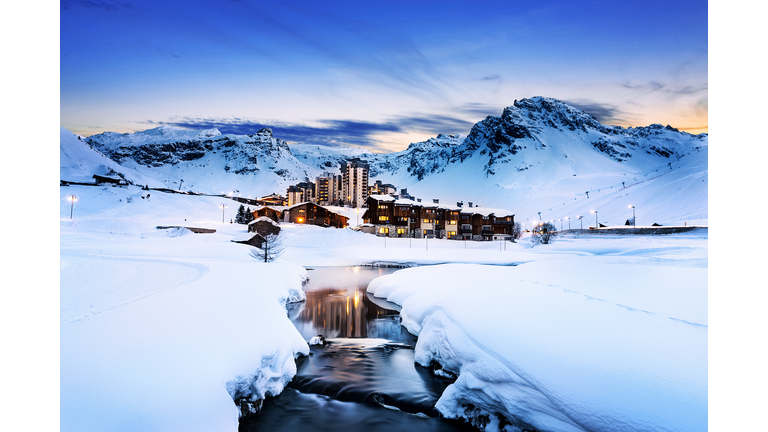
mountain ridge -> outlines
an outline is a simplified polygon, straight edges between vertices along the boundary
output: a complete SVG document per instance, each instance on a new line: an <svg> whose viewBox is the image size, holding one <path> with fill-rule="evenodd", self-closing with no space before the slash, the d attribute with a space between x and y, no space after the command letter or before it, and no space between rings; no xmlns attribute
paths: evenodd
<svg viewBox="0 0 768 432"><path fill-rule="evenodd" d="M451 202L469 199L502 208L531 207L546 208L545 199L560 201L594 197L604 187L629 184L628 178L662 168L685 167L692 159L706 179L706 164L691 156L707 150L708 134L693 135L661 124L630 128L602 125L593 115L556 99L537 96L529 99L516 100L498 116L488 116L474 125L467 136L442 134L424 141L410 144L404 151L385 154L371 153L359 148L326 148L321 146L289 145L285 140L274 137L271 129L263 128L250 135L221 134L217 129L193 130L164 126L132 134L107 132L86 138L84 143L124 167L173 188L182 186L203 193L233 192L257 196L284 192L287 186L320 175L323 171L336 172L340 164L352 158L361 158L369 162L371 182L378 180L408 189L410 193ZM704 201L693 213L706 213L706 188L695 193Z"/></svg>

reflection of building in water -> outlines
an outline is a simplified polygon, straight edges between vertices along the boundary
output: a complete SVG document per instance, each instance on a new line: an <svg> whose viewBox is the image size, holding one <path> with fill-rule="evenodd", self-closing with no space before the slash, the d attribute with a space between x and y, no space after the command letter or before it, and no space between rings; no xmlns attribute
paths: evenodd
<svg viewBox="0 0 768 432"><path fill-rule="evenodd" d="M368 334L368 320L392 314L398 314L394 311L387 311L383 313L375 304L370 304L364 292L356 287L352 289L318 289L307 292L306 306L298 320L306 322L310 320L315 328L322 329L325 338L342 337L374 337ZM367 316L370 307L373 316Z"/></svg>

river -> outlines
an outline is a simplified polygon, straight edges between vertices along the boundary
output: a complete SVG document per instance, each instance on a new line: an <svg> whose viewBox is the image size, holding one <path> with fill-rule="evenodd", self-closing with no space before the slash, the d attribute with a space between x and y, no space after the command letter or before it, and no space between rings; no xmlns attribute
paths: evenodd
<svg viewBox="0 0 768 432"><path fill-rule="evenodd" d="M308 270L310 279L305 288L307 301L292 305L288 315L306 340L321 334L327 341L326 346L310 346L310 356L297 359L297 374L281 394L265 401L259 414L241 422L240 431L248 432L317 431L477 431L461 422L441 418L433 406L452 379L435 375L431 369L422 367L414 362L415 338L400 325L399 306L373 297L366 292L367 284L376 277L394 272L393 268L352 267L320 267Z"/></svg>

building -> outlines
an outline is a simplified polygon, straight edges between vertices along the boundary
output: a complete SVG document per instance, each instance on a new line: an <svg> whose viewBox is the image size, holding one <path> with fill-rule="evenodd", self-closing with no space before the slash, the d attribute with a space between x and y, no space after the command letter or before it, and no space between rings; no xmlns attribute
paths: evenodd
<svg viewBox="0 0 768 432"><path fill-rule="evenodd" d="M252 211L254 219L258 219L262 217L268 217L277 223L282 217L284 207L272 206L263 206Z"/></svg>
<svg viewBox="0 0 768 432"><path fill-rule="evenodd" d="M361 207L365 204L368 197L368 188L369 166L367 162L357 158L353 158L341 164L342 186L342 197L338 200L351 207Z"/></svg>
<svg viewBox="0 0 768 432"><path fill-rule="evenodd" d="M248 233L253 232L257 233L263 237L270 235L279 235L281 229L278 223L273 220L270 217L264 216L256 219L248 224Z"/></svg>
<svg viewBox="0 0 768 432"><path fill-rule="evenodd" d="M279 206L286 206L288 202L287 198L286 198L274 193L267 196L262 197L259 201L264 205Z"/></svg>
<svg viewBox="0 0 768 432"><path fill-rule="evenodd" d="M390 184L382 184L381 180L377 180L373 185L369 186L369 195L388 195L397 193L397 189L394 185Z"/></svg>
<svg viewBox="0 0 768 432"><path fill-rule="evenodd" d="M315 193L315 183L305 181L289 187L287 189L287 194L288 206L292 206L299 203L306 202L316 202Z"/></svg>
<svg viewBox="0 0 768 432"><path fill-rule="evenodd" d="M441 205L435 200L431 203L426 203L384 195L371 195L367 201L367 209L363 216L363 223L373 225L366 232L373 231L376 235L389 237L440 238L463 240L511 240L514 214L506 210L475 207L465 208Z"/></svg>
<svg viewBox="0 0 768 432"><path fill-rule="evenodd" d="M334 175L324 171L321 175L316 178L315 185L315 203L322 205L337 205L343 195L342 185L343 183L343 179L341 175Z"/></svg>
<svg viewBox="0 0 768 432"><path fill-rule="evenodd" d="M282 221L299 224L308 224L326 227L346 228L348 221L347 217L331 211L326 208L311 202L303 202L287 208L283 211Z"/></svg>

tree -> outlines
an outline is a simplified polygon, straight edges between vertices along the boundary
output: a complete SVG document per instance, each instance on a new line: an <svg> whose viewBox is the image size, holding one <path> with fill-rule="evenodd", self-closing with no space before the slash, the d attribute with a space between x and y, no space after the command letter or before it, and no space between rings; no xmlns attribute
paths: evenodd
<svg viewBox="0 0 768 432"><path fill-rule="evenodd" d="M241 204L238 209L235 219L235 223L241 224L243 223L245 210L244 206Z"/></svg>
<svg viewBox="0 0 768 432"><path fill-rule="evenodd" d="M512 226L511 235L512 233L512 241L515 242L516 240L521 238L523 233L522 228L522 226L520 222L514 222Z"/></svg>
<svg viewBox="0 0 768 432"><path fill-rule="evenodd" d="M258 261L269 262L273 261L281 255L284 249L280 235L270 234L262 237L263 241L262 242L261 247L253 248L249 253L251 257Z"/></svg>
<svg viewBox="0 0 768 432"><path fill-rule="evenodd" d="M535 229L532 234L532 239L535 244L548 244L553 243L557 234L555 227L552 223L546 222Z"/></svg>
<svg viewBox="0 0 768 432"><path fill-rule="evenodd" d="M253 214L249 207L247 207L243 215L243 221L242 223L247 225L255 219Z"/></svg>

